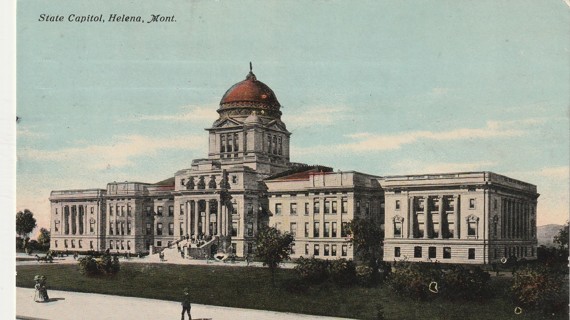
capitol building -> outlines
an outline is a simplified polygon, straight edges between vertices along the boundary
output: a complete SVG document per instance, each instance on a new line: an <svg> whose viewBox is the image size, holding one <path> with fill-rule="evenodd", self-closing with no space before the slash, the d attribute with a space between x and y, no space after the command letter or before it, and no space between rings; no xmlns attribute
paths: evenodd
<svg viewBox="0 0 570 320"><path fill-rule="evenodd" d="M51 203L51 250L72 252L105 251L136 254L159 252L183 239L188 243L186 258L199 257L214 245L221 252L232 252L241 257L255 253L255 235L262 226L269 225L294 235L292 258L311 257L325 259L354 258L353 249L346 234L346 225L356 217L369 218L384 231L383 260L434 261L449 263L487 264L512 256L529 260L536 259L536 211L538 194L536 186L492 172L468 172L416 175L380 176L352 171L336 171L327 166L296 163L290 160L291 135L281 117L281 106L273 90L258 79L250 70L245 79L229 88L223 96L217 110L219 117L208 129L208 153L206 157L193 160L190 167L180 169L164 180L156 183L134 182L109 182L105 188L52 191L49 199Z"/></svg>

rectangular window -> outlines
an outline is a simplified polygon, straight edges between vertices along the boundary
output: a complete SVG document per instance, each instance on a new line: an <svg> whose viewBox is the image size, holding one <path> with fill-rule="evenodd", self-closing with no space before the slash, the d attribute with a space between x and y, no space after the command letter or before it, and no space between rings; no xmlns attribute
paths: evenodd
<svg viewBox="0 0 570 320"><path fill-rule="evenodd" d="M342 245L341 254L343 256L347 256L347 247L348 249L347 245Z"/></svg>
<svg viewBox="0 0 570 320"><path fill-rule="evenodd" d="M129 221L127 224L127 235L130 235L131 233L131 224Z"/></svg>
<svg viewBox="0 0 570 320"><path fill-rule="evenodd" d="M314 236L314 237L318 237L320 236L319 233L319 222L314 222L314 231L313 229L314 233L313 232Z"/></svg>
<svg viewBox="0 0 570 320"><path fill-rule="evenodd" d="M59 232L59 226L60 222L59 221L55 221L54 226L54 232Z"/></svg>
<svg viewBox="0 0 570 320"><path fill-rule="evenodd" d="M347 203L347 199L345 198L343 198L341 202L341 212L343 213L347 213L347 207L348 209Z"/></svg>
<svg viewBox="0 0 570 320"><path fill-rule="evenodd" d="M247 224L247 232L248 236L253 236L253 222L252 224L251 222Z"/></svg>
<svg viewBox="0 0 570 320"><path fill-rule="evenodd" d="M238 226L238 222L232 222L232 226L231 235L233 236L237 236Z"/></svg>
<svg viewBox="0 0 570 320"><path fill-rule="evenodd" d="M163 226L162 223L157 223L157 226L156 235L162 235Z"/></svg>
<svg viewBox="0 0 570 320"><path fill-rule="evenodd" d="M309 222L305 222L305 226L304 235L305 237L309 237Z"/></svg>
<svg viewBox="0 0 570 320"><path fill-rule="evenodd" d="M248 254L252 254L253 252L253 244L250 242L248 242L247 245L247 252Z"/></svg>
<svg viewBox="0 0 570 320"><path fill-rule="evenodd" d="M476 199L472 199L474 198L470 199L469 200L469 209L475 209L476 207Z"/></svg>
<svg viewBox="0 0 570 320"><path fill-rule="evenodd" d="M156 246L159 247L163 246L162 245L162 240L161 242L160 240L156 242Z"/></svg>
<svg viewBox="0 0 570 320"><path fill-rule="evenodd" d="M184 222L180 222L180 226L178 227L180 227L179 231L179 235L182 236L184 235Z"/></svg>
<svg viewBox="0 0 570 320"><path fill-rule="evenodd" d="M319 244L315 244L314 247L314 251L313 255L315 256L319 256L320 247Z"/></svg>
<svg viewBox="0 0 570 320"><path fill-rule="evenodd" d="M434 247L430 246L428 249L428 257L431 259L435 259L436 257L436 247Z"/></svg>
<svg viewBox="0 0 570 320"><path fill-rule="evenodd" d="M174 236L174 223L169 223L169 230L168 234L172 236L173 234Z"/></svg>
<svg viewBox="0 0 570 320"><path fill-rule="evenodd" d="M168 208L168 215L170 216L174 216L174 206L172 205L171 204Z"/></svg>
<svg viewBox="0 0 570 320"><path fill-rule="evenodd" d="M112 216L113 216L113 206L110 205L109 208L109 215Z"/></svg>
<svg viewBox="0 0 570 320"><path fill-rule="evenodd" d="M95 222L90 222L90 233L94 233L95 226Z"/></svg>
<svg viewBox="0 0 570 320"><path fill-rule="evenodd" d="M322 236L326 237L330 237L330 222L324 222L324 235Z"/></svg>
<svg viewBox="0 0 570 320"><path fill-rule="evenodd" d="M114 248L114 244L113 240L110 240L109 242L109 246L112 250Z"/></svg>
<svg viewBox="0 0 570 320"><path fill-rule="evenodd" d="M180 204L180 215L183 215L184 213L184 204Z"/></svg>
<svg viewBox="0 0 570 320"><path fill-rule="evenodd" d="M494 209L497 209L498 207L498 203L497 199L494 199Z"/></svg>
<svg viewBox="0 0 570 320"><path fill-rule="evenodd" d="M290 225L290 232L292 236L293 234L293 237L295 237L297 232L297 223L293 222L291 222Z"/></svg>
<svg viewBox="0 0 570 320"><path fill-rule="evenodd" d="M309 213L309 205L310 205L307 201L304 206L304 215L308 215Z"/></svg>
<svg viewBox="0 0 570 320"><path fill-rule="evenodd" d="M338 211L337 205L337 201L332 201L331 204L332 205L331 212L333 214L337 214L337 209Z"/></svg>
<svg viewBox="0 0 570 320"><path fill-rule="evenodd" d="M315 214L319 214L320 212L320 203L318 199L315 199L313 205L313 213Z"/></svg>
<svg viewBox="0 0 570 320"><path fill-rule="evenodd" d="M280 203L276 203L275 206L275 214L277 215L281 215L282 211L282 204Z"/></svg>
<svg viewBox="0 0 570 320"><path fill-rule="evenodd" d="M347 237L348 233L348 222L342 222L341 235L341 237Z"/></svg>
<svg viewBox="0 0 570 320"><path fill-rule="evenodd" d="M109 225L109 234L112 235L113 235L114 232L113 227L114 223L112 220Z"/></svg>
<svg viewBox="0 0 570 320"><path fill-rule="evenodd" d="M422 256L422 247L420 246L415 246L414 249L414 258L421 258Z"/></svg>
<svg viewBox="0 0 570 320"><path fill-rule="evenodd" d="M90 209L90 213L93 214L94 212L94 207L91 207Z"/></svg>
<svg viewBox="0 0 570 320"><path fill-rule="evenodd" d="M331 245L331 256L337 256L337 246L338 245L335 244Z"/></svg>
<svg viewBox="0 0 570 320"><path fill-rule="evenodd" d="M330 254L330 249L328 244L325 244L324 247L324 256L329 256Z"/></svg>
<svg viewBox="0 0 570 320"><path fill-rule="evenodd" d="M395 210L400 210L400 206L401 206L400 200L396 200L395 203Z"/></svg>
<svg viewBox="0 0 570 320"><path fill-rule="evenodd" d="M370 202L366 202L365 207L365 214L368 215L370 214Z"/></svg>
<svg viewBox="0 0 570 320"><path fill-rule="evenodd" d="M131 216L132 212L131 213L132 209L130 204L128 204L127 207L127 215L130 216Z"/></svg>
<svg viewBox="0 0 570 320"><path fill-rule="evenodd" d="M146 206L146 207L145 211L147 216L150 216L152 211L151 206Z"/></svg>
<svg viewBox="0 0 570 320"><path fill-rule="evenodd" d="M394 250L394 256L396 257L400 257L401 255L401 251L400 247L395 247Z"/></svg>
<svg viewBox="0 0 570 320"><path fill-rule="evenodd" d="M309 244L305 244L305 254L308 255L309 253Z"/></svg>
<svg viewBox="0 0 570 320"><path fill-rule="evenodd" d="M361 213L360 208L361 210L360 202L358 199L356 202L356 213L359 214Z"/></svg>
<svg viewBox="0 0 570 320"><path fill-rule="evenodd" d="M291 203L290 206L290 214L293 215L297 215L297 204L295 203Z"/></svg>
<svg viewBox="0 0 570 320"><path fill-rule="evenodd" d="M247 215L251 216L252 214L253 216L253 205L251 204L247 204Z"/></svg>
<svg viewBox="0 0 570 320"><path fill-rule="evenodd" d="M163 208L162 206L158 206L157 209L157 214L158 216L162 216L163 214Z"/></svg>
<svg viewBox="0 0 570 320"><path fill-rule="evenodd" d="M468 259L472 260L475 259L475 249L473 248L469 248L468 251Z"/></svg>
<svg viewBox="0 0 570 320"><path fill-rule="evenodd" d="M152 230L151 223L146 223L146 235L152 235Z"/></svg>
<svg viewBox="0 0 570 320"><path fill-rule="evenodd" d="M325 200L324 203L324 214L330 214L331 210L330 212L330 201Z"/></svg>
<svg viewBox="0 0 570 320"><path fill-rule="evenodd" d="M121 216L124 216L125 214L125 206L122 206L120 207L121 211Z"/></svg>
<svg viewBox="0 0 570 320"><path fill-rule="evenodd" d="M443 250L443 258L446 259L451 259L451 247L444 247Z"/></svg>
<svg viewBox="0 0 570 320"><path fill-rule="evenodd" d="M332 225L331 236L335 238L337 237L337 222L332 222Z"/></svg>

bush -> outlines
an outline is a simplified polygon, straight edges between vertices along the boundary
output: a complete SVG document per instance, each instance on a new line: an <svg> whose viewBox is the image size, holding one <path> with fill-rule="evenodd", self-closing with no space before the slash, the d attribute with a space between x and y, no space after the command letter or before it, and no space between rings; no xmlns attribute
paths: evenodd
<svg viewBox="0 0 570 320"><path fill-rule="evenodd" d="M328 276L328 261L314 258L308 259L302 257L297 260L297 264L295 270L300 277L302 279L310 283L316 284L324 282Z"/></svg>
<svg viewBox="0 0 570 320"><path fill-rule="evenodd" d="M358 283L362 285L367 286L374 284L374 270L372 267L364 265L360 265L356 267L356 277L358 281Z"/></svg>
<svg viewBox="0 0 570 320"><path fill-rule="evenodd" d="M471 299L484 297L488 292L488 283L490 279L490 274L484 271L479 267L467 269L460 266L451 266L451 268L442 273L442 279L440 280L441 286L440 290L442 295L450 299Z"/></svg>
<svg viewBox="0 0 570 320"><path fill-rule="evenodd" d="M511 290L521 307L525 307L533 309L540 309L549 312L563 312L566 307L566 301L559 297L565 296L561 292L563 281L561 274L543 266L536 266L534 267L528 267L521 269L514 274Z"/></svg>
<svg viewBox="0 0 570 320"><path fill-rule="evenodd" d="M424 300L435 295L429 291L430 283L433 281L438 282L440 275L434 275L432 269L429 265L421 263L399 262L395 264L389 277L389 286L393 289L395 293L401 296L406 296L417 299Z"/></svg>
<svg viewBox="0 0 570 320"><path fill-rule="evenodd" d="M353 284L356 277L356 269L355 264L351 261L341 258L342 259L335 260L330 263L329 272L331 278L333 282L337 284L343 286Z"/></svg>
<svg viewBox="0 0 570 320"><path fill-rule="evenodd" d="M92 276L93 275L110 275L118 273L120 270L120 265L119 260L117 256L112 257L111 255L105 254L99 258L95 258L92 256L86 256L78 260L79 264L80 272L83 274Z"/></svg>

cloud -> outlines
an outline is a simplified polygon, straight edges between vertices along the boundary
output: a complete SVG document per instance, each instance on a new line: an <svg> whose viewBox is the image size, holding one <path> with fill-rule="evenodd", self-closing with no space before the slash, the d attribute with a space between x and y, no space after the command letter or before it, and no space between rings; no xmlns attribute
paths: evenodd
<svg viewBox="0 0 570 320"><path fill-rule="evenodd" d="M541 176L552 179L562 179L566 180L569 178L570 174L570 167L568 166L561 166L557 167L550 167L542 168L539 173Z"/></svg>
<svg viewBox="0 0 570 320"><path fill-rule="evenodd" d="M17 129L16 134L17 132L17 137L39 138L42 138L46 136L45 133L41 133L37 131L33 131L28 127L21 126L17 126Z"/></svg>
<svg viewBox="0 0 570 320"><path fill-rule="evenodd" d="M180 107L181 112L174 114L152 115L143 115L132 118L129 118L124 121L158 121L181 122L196 122L203 123L212 122L217 119L218 114L214 111L218 108L211 106L191 106L184 106Z"/></svg>
<svg viewBox="0 0 570 320"><path fill-rule="evenodd" d="M321 126L334 124L336 122L345 118L348 108L343 106L311 106L305 107L300 111L292 115L284 115L283 117L285 122L290 124L296 128L312 126Z"/></svg>
<svg viewBox="0 0 570 320"><path fill-rule="evenodd" d="M411 160L402 160L392 166L394 171L389 174L428 174L441 173L458 172L481 171L489 171L491 167L497 166L496 162L489 161L467 162L444 162L426 163L425 161Z"/></svg>
<svg viewBox="0 0 570 320"><path fill-rule="evenodd" d="M104 144L94 144L81 147L74 147L56 150L45 150L26 148L18 149L18 157L31 160L52 161L59 162L82 163L85 168L92 169L100 169L133 165L133 159L145 155L153 155L162 150L173 149L200 150L206 148L206 142L202 136L188 135L169 137L152 137L137 135L130 135L128 136L118 136L112 143Z"/></svg>
<svg viewBox="0 0 570 320"><path fill-rule="evenodd" d="M405 145L412 144L423 140L442 141L477 139L505 138L522 136L526 134L529 127L539 124L544 123L545 119L522 119L524 120L501 121L488 121L484 127L478 128L459 128L451 130L438 132L425 130L419 131L402 132L395 134L378 134L366 132L353 133L345 136L355 141L348 143L342 143L337 145L323 146L319 146L308 148L299 148L295 149L297 154L306 154L319 153L324 151L333 149L348 152L364 152L394 150L402 148Z"/></svg>

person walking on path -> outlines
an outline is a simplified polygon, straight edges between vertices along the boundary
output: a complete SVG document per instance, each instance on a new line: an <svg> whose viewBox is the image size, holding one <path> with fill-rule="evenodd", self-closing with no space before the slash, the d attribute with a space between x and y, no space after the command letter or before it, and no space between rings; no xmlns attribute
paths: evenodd
<svg viewBox="0 0 570 320"><path fill-rule="evenodd" d="M190 300L189 289L187 288L184 289L184 294L181 302L182 306L181 320L184 320L185 316L184 318L185 311L188 315L188 319L191 320L192 320L191 313L191 304Z"/></svg>

